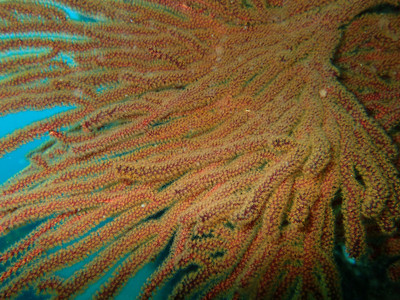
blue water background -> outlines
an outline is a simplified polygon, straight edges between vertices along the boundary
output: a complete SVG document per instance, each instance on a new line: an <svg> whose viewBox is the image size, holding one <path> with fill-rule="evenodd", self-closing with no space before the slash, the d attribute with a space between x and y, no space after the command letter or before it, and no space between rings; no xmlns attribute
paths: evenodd
<svg viewBox="0 0 400 300"><path fill-rule="evenodd" d="M47 135L26 144L0 158L0 185L19 172L29 165L29 161L25 157L27 153L36 148L51 138ZM4 115L0 114L0 138L12 133L15 129L22 128L34 122L39 121L58 113L70 109L74 107L57 107L38 111L28 111L20 112ZM169 251L168 247L152 262L148 263L137 272L135 276L128 280L128 281L119 294L114 297L114 299L134 299L139 295L141 288L150 276L161 264ZM22 40L34 38L46 38L52 40L62 40L67 42L76 43L86 39L84 36L74 35L70 35L63 33L43 33L31 32L29 33L12 33L0 34L0 40L8 40L17 38ZM97 23L108 22L104 17L98 14L82 13L64 5L56 2L50 1L45 4L62 10L66 14L66 18L75 22L90 23ZM4 251L12 244L21 239L36 227L42 221L37 221L12 231L5 236L0 237L0 252ZM26 55L37 56L48 53L51 49L44 47L41 48L29 47L0 52L0 61ZM74 297L74 299L92 299L93 294L99 289L101 285L109 279L113 272L123 261L124 257L113 265L98 281L91 285L81 294ZM73 275L73 273L86 266L85 265L98 254L96 253L84 260L62 270L56 273L56 275L66 278ZM157 300L166 299L179 279L179 275L177 278L173 278L157 291L153 298ZM73 53L60 52L57 56L52 59L55 61L62 61L72 68L77 67ZM20 294L17 299L49 299L50 295L36 295L32 288ZM10 79L9 74L2 73L0 69L0 80L5 82ZM97 92L102 93L106 87L99 87ZM4 270L4 266L0 265L0 273ZM40 83L46 83L46 78Z"/></svg>
<svg viewBox="0 0 400 300"><path fill-rule="evenodd" d="M44 142L49 140L49 136L43 136L42 138L38 138L33 141L21 146L15 150L3 156L0 160L0 184L3 184L6 180L19 172L29 165L29 163L25 156L29 151L36 148ZM42 120L57 113L71 109L68 107L55 107L57 108L47 109L39 111L27 111L9 114L5 116L0 117L0 138L5 137L6 135L11 133L15 130L21 128L34 122Z"/></svg>
<svg viewBox="0 0 400 300"><path fill-rule="evenodd" d="M4 155L0 160L0 185L4 184L8 179L17 174L30 164L25 155L51 138L47 134L19 147L15 150ZM39 121L63 111L73 109L73 107L55 107L55 108L36 111L25 111L4 115L0 114L0 138L34 122ZM134 299L139 293L141 288L148 278L160 264L160 261L152 263L149 263L139 270L135 277L131 278L115 299ZM78 42L86 38L77 35L57 34L45 34L32 32L22 34L16 33L0 34L0 40L7 40L16 38L23 39L37 38L44 37L48 39L61 40L72 42ZM65 12L68 19L78 22L106 22L100 15L95 15L83 14L68 7L55 2L51 2L47 4L58 8ZM12 231L5 236L0 238L0 252L5 251L10 245L19 240L41 223L39 222L27 225ZM47 53L51 50L45 47L41 48L32 48L11 49L0 53L0 61L26 55L39 55ZM98 281L90 286L84 293L74 298L77 299L91 299L95 291L99 289L101 284L108 280L111 274L122 261L120 260ZM86 260L65 269L57 275L65 277L72 276L72 274L80 268L84 268L84 264L93 259L96 255L92 255ZM62 61L71 67L76 67L73 54L61 52L58 56L53 59ZM45 299L50 298L43 295L36 295L32 289L24 292L17 299ZM0 81L7 81L9 78L9 74L5 74L0 71ZM165 296L163 291L156 295L155 299L164 299ZM4 270L4 266L0 266L0 273ZM102 92L101 86L98 92Z"/></svg>

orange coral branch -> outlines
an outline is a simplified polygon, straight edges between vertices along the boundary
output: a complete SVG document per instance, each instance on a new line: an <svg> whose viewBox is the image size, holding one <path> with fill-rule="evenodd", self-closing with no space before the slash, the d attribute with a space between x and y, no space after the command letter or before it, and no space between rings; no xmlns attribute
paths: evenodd
<svg viewBox="0 0 400 300"><path fill-rule="evenodd" d="M144 265L156 259L159 266L142 290L141 298L153 297L162 286L169 286L173 298L292 298L340 299L342 295L339 270L334 260L334 247L343 245L351 258L362 259L379 254L390 256L399 255L400 190L398 148L400 80L397 61L399 57L399 15L388 13L387 19L375 12L383 5L398 9L398 0L257 1L177 1L163 0L131 1L61 0L56 3L35 1L0 1L0 50L13 56L0 60L0 115L27 109L41 109L61 104L74 105L72 110L16 131L0 140L0 156L41 135L48 134L52 140L30 154L31 165L2 186L0 192L0 235L5 236L27 222L42 220L43 224L1 253L0 262L5 263L0 279L0 298L14 297L30 285L59 297L74 297L115 267L94 297L101 298L114 297ZM66 278L57 277L60 271L78 262L85 265ZM398 280L399 262L395 262L388 268L390 279ZM385 242L378 246L374 239L381 239Z"/></svg>

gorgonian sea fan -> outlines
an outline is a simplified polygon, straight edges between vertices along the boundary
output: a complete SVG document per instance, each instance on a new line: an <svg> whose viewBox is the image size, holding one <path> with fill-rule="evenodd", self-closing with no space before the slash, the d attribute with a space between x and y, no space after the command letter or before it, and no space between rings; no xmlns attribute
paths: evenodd
<svg viewBox="0 0 400 300"><path fill-rule="evenodd" d="M399 1L278 1L172 1L68 0L67 1L0 1L0 51L10 56L1 59L0 110L2 115L26 109L42 109L62 104L75 105L73 109L16 131L0 140L1 156L38 136L50 135L53 139L29 155L31 165L1 187L0 234L4 236L30 221L39 221L31 232L1 253L0 298L13 297L30 286L60 298L75 296L97 281L103 282L94 297L101 298L115 296L142 267L157 259L159 266L142 290L141 298L151 298L162 286L169 286L172 298L295 298L341 298L340 274L333 255L335 245L343 245L350 256L357 259L399 255L399 175L396 163L399 122L399 68ZM396 281L400 273L400 263L394 259L389 267L389 277ZM77 265L83 266L65 278L59 271Z"/></svg>

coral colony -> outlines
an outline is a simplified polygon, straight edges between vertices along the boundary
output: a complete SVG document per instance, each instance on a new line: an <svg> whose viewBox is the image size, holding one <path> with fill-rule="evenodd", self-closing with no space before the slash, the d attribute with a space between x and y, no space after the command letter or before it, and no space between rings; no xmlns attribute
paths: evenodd
<svg viewBox="0 0 400 300"><path fill-rule="evenodd" d="M3 185L0 190L0 236L2 240L30 224L31 228L0 252L0 298L12 298L30 291L57 298L75 297L99 282L94 298L109 298L118 295L137 274L151 262L156 266L143 285L139 298L148 299L167 289L170 298L203 299L341 299L344 294L343 274L334 253L341 248L355 263L386 258L385 277L395 282L400 276L399 198L400 192L398 147L400 140L400 18L398 1L356 0L240 0L155 0L141 1L103 0L4 0L0 5L0 115L67 105L74 108L15 131L0 139L0 156L38 137L49 136L50 140L29 154L30 165Z"/></svg>

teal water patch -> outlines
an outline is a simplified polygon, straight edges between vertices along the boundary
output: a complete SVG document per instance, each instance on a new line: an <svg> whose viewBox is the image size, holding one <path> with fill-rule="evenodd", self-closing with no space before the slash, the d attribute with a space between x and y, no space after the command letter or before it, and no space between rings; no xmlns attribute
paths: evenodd
<svg viewBox="0 0 400 300"><path fill-rule="evenodd" d="M0 253L4 252L5 251L10 247L21 240L23 238L27 236L35 229L44 222L47 221L42 219L43 220L39 220L29 223L28 223L17 228L12 230L3 236L0 237ZM5 271L1 268L1 264L0 267L0 272L1 272Z"/></svg>
<svg viewBox="0 0 400 300"><path fill-rule="evenodd" d="M103 94L117 87L117 84L101 84L103 85L99 85L96 89L96 92L99 94Z"/></svg>
<svg viewBox="0 0 400 300"><path fill-rule="evenodd" d="M31 286L28 290L24 290L21 294L14 298L12 299L17 300L45 300L55 298L50 295L41 293L40 295L36 294L36 292Z"/></svg>
<svg viewBox="0 0 400 300"><path fill-rule="evenodd" d="M60 52L59 55L53 60L59 60L63 62L69 66L70 67L76 67L78 66L74 59L74 57L72 53L68 53Z"/></svg>
<svg viewBox="0 0 400 300"><path fill-rule="evenodd" d="M30 39L44 39L52 41L78 42L82 42L90 40L87 37L74 34L59 33L49 32L30 32L24 33L26 32L22 33L12 33L0 34L0 40L6 41L9 40L19 39L23 40Z"/></svg>
<svg viewBox="0 0 400 300"><path fill-rule="evenodd" d="M163 285L156 290L154 295L153 295L152 299L157 300L161 300L166 299L171 295L172 295L174 290L182 281L188 274L195 272L199 269L199 266L195 264L191 264L186 267L178 270L174 273L171 279L170 279ZM187 298L190 299L200 299L200 297L196 298Z"/></svg>
<svg viewBox="0 0 400 300"><path fill-rule="evenodd" d="M156 270L160 268L170 253L173 242L175 236L173 236L168 243L157 256L155 259L149 262L141 268L139 270L134 276L130 278L120 292L115 298L117 300L131 299L135 299L139 296L143 286ZM168 293L171 289L170 283L166 283L160 290L156 290L155 294L153 298L158 300L167 299L169 294Z"/></svg>
<svg viewBox="0 0 400 300"><path fill-rule="evenodd" d="M142 267L136 274L134 277L130 278L126 284L119 293L119 294L115 296L115 300L136 299L139 295L141 291L142 288L146 282L149 277L153 274L157 267L158 266L154 263L150 262Z"/></svg>
<svg viewBox="0 0 400 300"><path fill-rule="evenodd" d="M55 108L38 111L26 111L10 114L0 117L0 138L3 137L17 129L21 129L26 126L36 121L42 120L58 113L72 109L75 107L70 106L68 107L55 107ZM49 140L49 137L42 137L19 147L18 149L4 155L0 160L0 185L4 183L9 178L29 165L29 162L25 156L28 152L38 147L43 143Z"/></svg>
<svg viewBox="0 0 400 300"><path fill-rule="evenodd" d="M67 16L67 18L74 21L90 23L95 22L101 21L105 21L105 19L100 16L95 16L87 14L85 14L66 5L53 1L39 0L38 3L48 7L53 7L63 11Z"/></svg>
<svg viewBox="0 0 400 300"><path fill-rule="evenodd" d="M30 56L34 56L39 57L39 55L45 55L51 52L51 48L47 47L35 48L37 47L26 47L24 48L14 49L1 52L0 53L0 62L3 62L9 60L13 60L18 58Z"/></svg>
<svg viewBox="0 0 400 300"><path fill-rule="evenodd" d="M4 155L0 160L0 169L2 170L0 173L0 185L7 181L11 177L19 172L29 165L29 161L26 159L25 155L31 150L35 148L40 146L44 142L49 140L48 136L43 138L35 140L22 146L15 150L11 152Z"/></svg>
<svg viewBox="0 0 400 300"><path fill-rule="evenodd" d="M86 289L83 294L79 295L78 295L74 298L77 300L81 300L92 299L93 295L97 293L96 292L100 290L101 286L105 284L112 276L113 273L117 268L129 255L130 254L126 254L125 256L118 260L116 264L111 267L105 274L104 276L97 280Z"/></svg>
<svg viewBox="0 0 400 300"><path fill-rule="evenodd" d="M343 255L347 262L351 265L355 265L357 262L354 258L350 257L349 253L348 253L346 248L343 244L342 247Z"/></svg>
<svg viewBox="0 0 400 300"><path fill-rule="evenodd" d="M29 125L37 121L40 121L62 112L64 112L76 108L73 106L64 106L60 107L56 107L48 109L31 111L31 110L8 114L4 116L0 116L0 138L10 134L17 129L21 129L28 125Z"/></svg>

